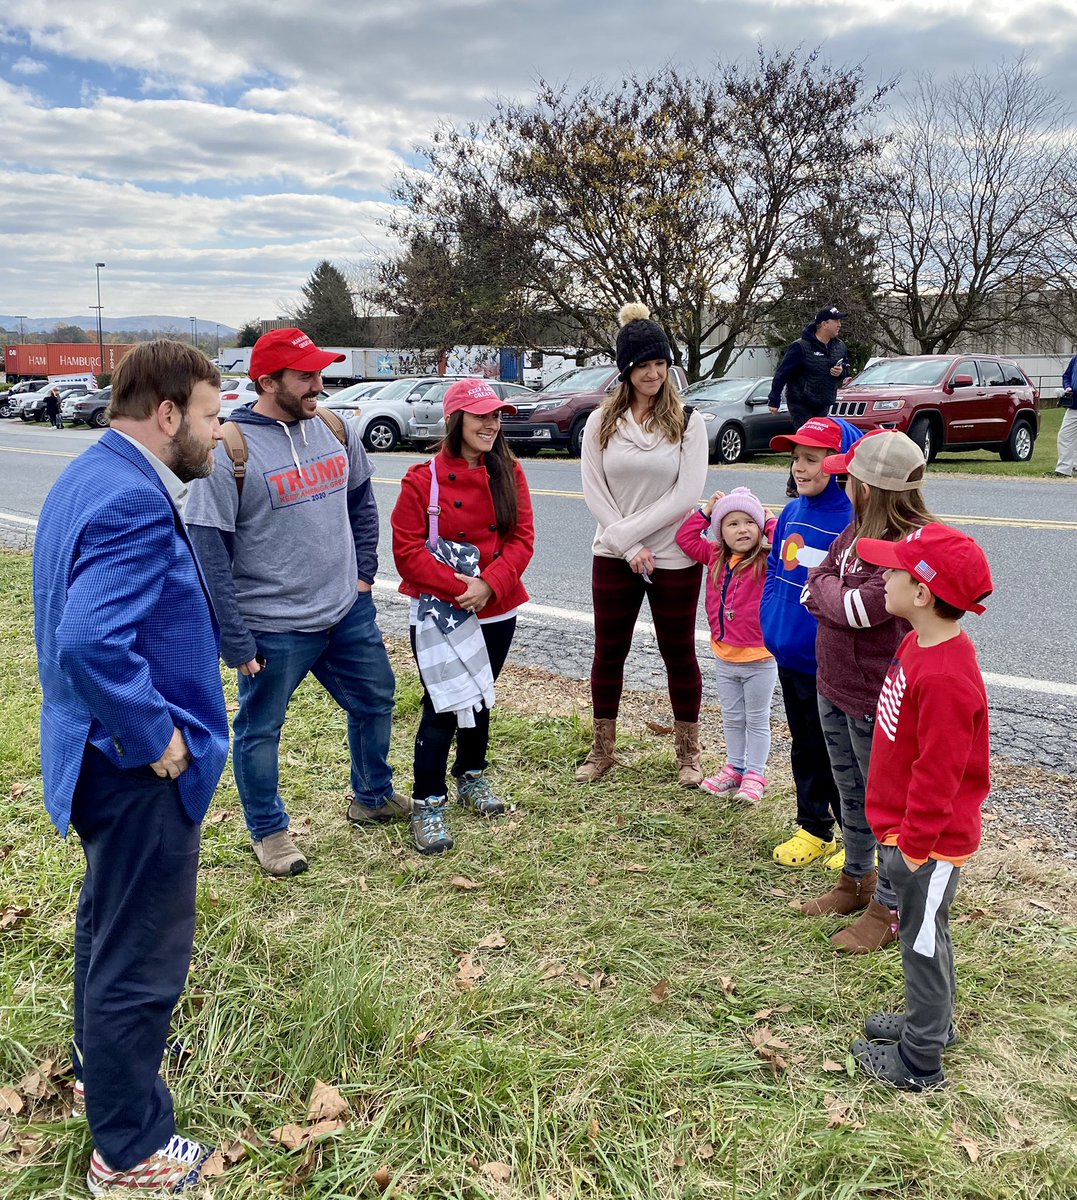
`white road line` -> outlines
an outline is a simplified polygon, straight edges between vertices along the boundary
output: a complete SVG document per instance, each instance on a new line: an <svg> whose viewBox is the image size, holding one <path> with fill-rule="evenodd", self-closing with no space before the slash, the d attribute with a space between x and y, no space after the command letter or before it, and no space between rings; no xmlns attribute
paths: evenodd
<svg viewBox="0 0 1077 1200"><path fill-rule="evenodd" d="M986 685L1070 698L1077 698L1077 685L1059 682L984 672L983 677ZM594 619L592 614L582 611L542 605L529 602L521 608L526 615L593 626ZM39 524L36 520L0 511L0 520L35 528ZM382 591L398 594L399 579L383 577L375 581L375 588ZM697 629L694 636L698 644L710 645L710 631ZM655 637L654 625L648 622L638 621L635 629Z"/></svg>

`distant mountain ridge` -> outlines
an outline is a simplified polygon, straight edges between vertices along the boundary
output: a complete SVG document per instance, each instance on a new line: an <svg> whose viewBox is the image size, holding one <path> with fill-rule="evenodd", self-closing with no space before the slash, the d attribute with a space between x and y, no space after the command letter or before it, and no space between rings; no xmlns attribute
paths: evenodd
<svg viewBox="0 0 1077 1200"><path fill-rule="evenodd" d="M103 317L102 322L102 331L108 333L143 330L161 332L189 338L191 330L191 316L183 317L154 314L117 317ZM20 319L16 316L0 314L0 326L12 332L23 331L36 334L47 333L58 325L74 325L93 335L97 332L96 315L83 315ZM200 338L211 333L215 335L218 326L222 337L230 337L238 333L236 328L224 323L196 317L197 331Z"/></svg>

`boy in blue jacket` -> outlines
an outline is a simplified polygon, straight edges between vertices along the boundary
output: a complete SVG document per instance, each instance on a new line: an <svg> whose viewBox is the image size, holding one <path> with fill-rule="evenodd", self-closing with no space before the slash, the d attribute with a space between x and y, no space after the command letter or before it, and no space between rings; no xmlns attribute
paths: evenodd
<svg viewBox="0 0 1077 1200"><path fill-rule="evenodd" d="M822 462L828 455L847 451L860 437L862 432L850 423L826 417L812 417L793 434L772 438L771 448L792 452L792 476L799 495L782 509L773 537L760 613L765 646L775 656L792 745L791 766L797 793L797 828L791 837L773 850L773 859L781 865L795 867L836 856L835 823L841 809L819 716L816 686L816 619L800 602L810 569L821 564L832 542L852 519L852 505L835 478L823 472Z"/></svg>

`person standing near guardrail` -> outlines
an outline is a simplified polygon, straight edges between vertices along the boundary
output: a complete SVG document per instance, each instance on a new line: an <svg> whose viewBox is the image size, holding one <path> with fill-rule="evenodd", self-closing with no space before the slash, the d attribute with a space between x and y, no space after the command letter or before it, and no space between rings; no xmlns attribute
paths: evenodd
<svg viewBox="0 0 1077 1200"><path fill-rule="evenodd" d="M683 520L698 503L706 482L708 446L702 418L686 409L669 370L673 358L667 335L642 303L622 307L615 355L621 383L587 419L582 443L582 479L585 501L598 526L593 544L592 590L595 625L595 648L591 676L594 728L593 748L577 771L576 782L587 783L601 778L612 766L625 663L644 596L648 597L658 645L666 667L680 784L697 788L703 779L698 741L702 680L695 647L695 615L703 569L677 545L676 534Z"/></svg>
<svg viewBox="0 0 1077 1200"><path fill-rule="evenodd" d="M770 413L777 413L784 389L788 408L796 429L800 428L812 417L828 416L842 381L851 374L846 344L840 337L842 323L848 314L831 305L818 310L813 321L804 328L802 336L788 346L773 378L768 403ZM799 494L791 471L785 488L787 497L794 498Z"/></svg>
<svg viewBox="0 0 1077 1200"><path fill-rule="evenodd" d="M1071 478L1077 476L1077 399L1073 389L1075 367L1077 363L1077 356L1074 356L1065 370L1062 379L1064 391L1058 402L1059 407L1065 409L1058 435L1058 460L1054 471L1047 474L1053 476Z"/></svg>

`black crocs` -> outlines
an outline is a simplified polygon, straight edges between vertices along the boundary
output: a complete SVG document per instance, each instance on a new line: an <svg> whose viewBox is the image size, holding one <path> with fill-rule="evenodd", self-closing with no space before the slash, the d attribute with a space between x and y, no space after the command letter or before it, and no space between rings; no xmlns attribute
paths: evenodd
<svg viewBox="0 0 1077 1200"><path fill-rule="evenodd" d="M896 1042L900 1041L906 1019L904 1013L875 1013L866 1018L864 1028L867 1039L871 1041L881 1041ZM950 1048L958 1042L958 1036L952 1023L943 1048Z"/></svg>
<svg viewBox="0 0 1077 1200"><path fill-rule="evenodd" d="M897 1044L888 1042L875 1042L859 1039L852 1043L851 1052L863 1071L874 1078L899 1089L917 1092L948 1087L948 1082L941 1068L937 1071L927 1074L920 1074L911 1070L902 1059Z"/></svg>

